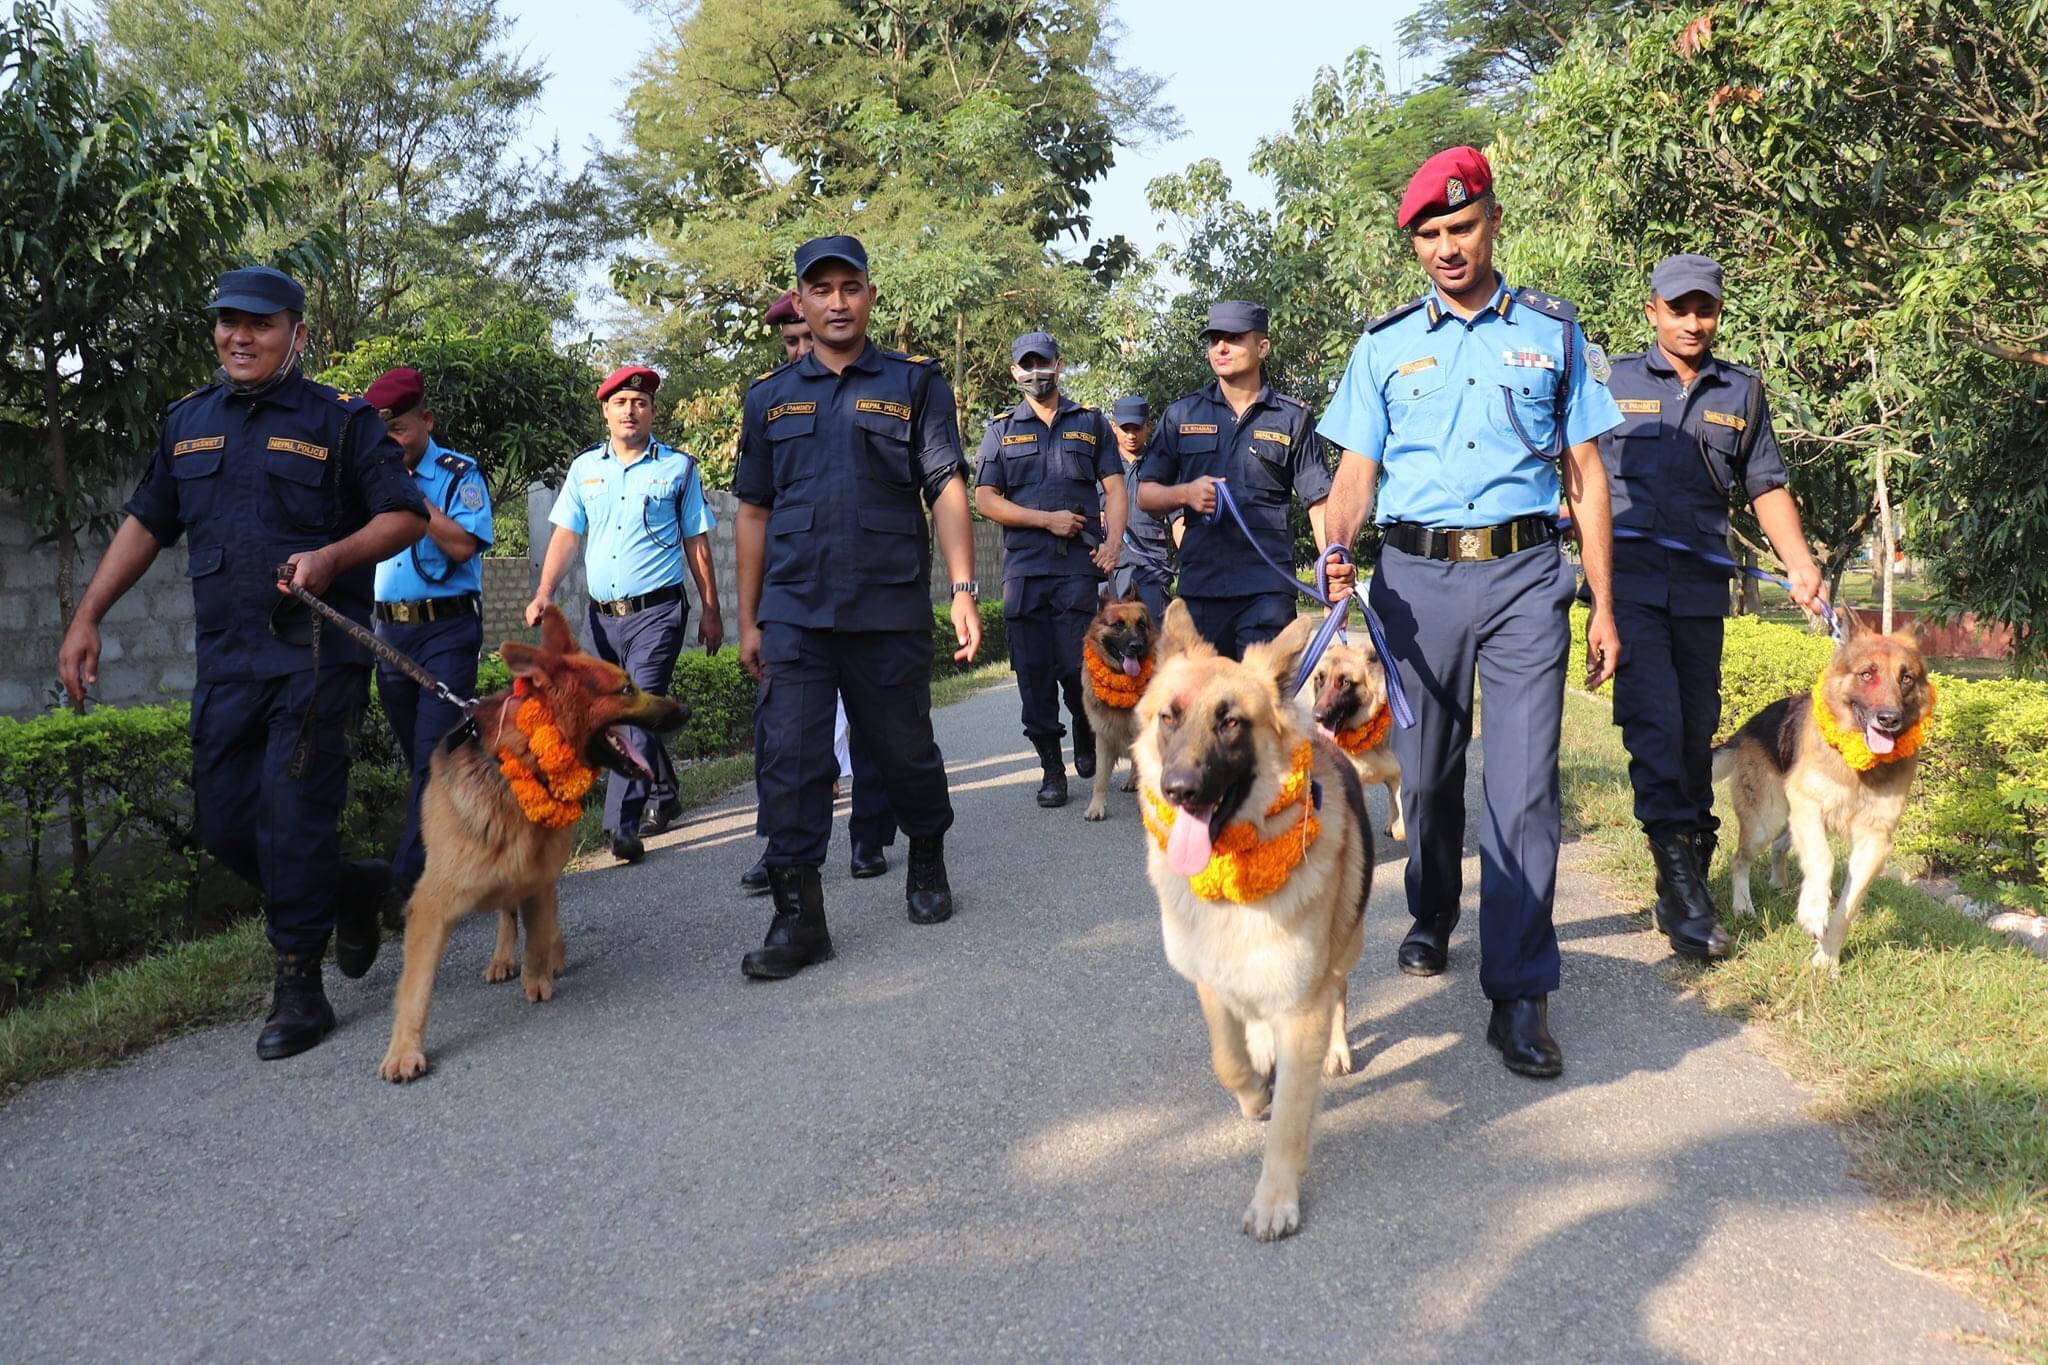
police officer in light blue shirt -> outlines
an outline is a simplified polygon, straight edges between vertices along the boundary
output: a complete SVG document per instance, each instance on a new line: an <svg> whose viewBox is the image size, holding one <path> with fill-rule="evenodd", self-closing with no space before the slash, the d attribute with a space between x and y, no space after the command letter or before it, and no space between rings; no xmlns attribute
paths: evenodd
<svg viewBox="0 0 2048 1365"><path fill-rule="evenodd" d="M525 612L529 625L537 622L581 545L589 593L588 634L597 655L622 667L643 691L668 693L689 617L682 577L686 562L698 590L704 613L697 636L709 655L724 639L708 535L714 525L694 459L653 439L651 432L659 375L645 366L624 366L610 374L597 391L611 438L572 461L549 519L555 525L536 594ZM655 776L652 785L614 772L608 776L605 819L615 857L632 863L644 856L643 834L663 833L680 814L672 762L657 735L635 732Z"/></svg>
<svg viewBox="0 0 2048 1365"><path fill-rule="evenodd" d="M1609 601L1610 538L1607 483L1595 439L1619 423L1604 356L1586 341L1569 303L1532 290L1508 288L1491 267L1501 216L1485 157L1468 146L1429 158L1411 181L1397 217L1435 287L1371 324L1359 341L1319 430L1344 451L1328 510L1331 543L1347 547L1375 503L1384 546L1370 591L1418 723L1393 732L1410 853L1405 883L1414 926L1397 955L1402 971L1427 976L1443 971L1461 897L1466 747L1471 732L1474 667L1486 698L1485 819L1481 829L1480 984L1493 1005L1487 1037L1512 1071L1541 1078L1560 1074L1563 1056L1547 1026L1547 997L1558 986L1559 958L1551 914L1559 833L1558 749L1574 572L1558 541L1559 492L1569 493L1596 604L1588 640L1593 684L1611 675L1619 647ZM1332 585L1347 590L1353 575L1333 568Z"/></svg>
<svg viewBox="0 0 2048 1365"><path fill-rule="evenodd" d="M493 542L492 507L483 475L474 460L437 444L433 411L425 403L425 381L418 370L405 366L383 373L364 393L396 440L429 512L430 523L416 544L377 564L375 576L375 633L463 697L474 695L481 642L482 551ZM382 707L412 772L405 827L391 861L392 893L386 912L402 905L423 871L425 852L419 830L420 802L434 748L463 719L459 710L381 659L374 674Z"/></svg>

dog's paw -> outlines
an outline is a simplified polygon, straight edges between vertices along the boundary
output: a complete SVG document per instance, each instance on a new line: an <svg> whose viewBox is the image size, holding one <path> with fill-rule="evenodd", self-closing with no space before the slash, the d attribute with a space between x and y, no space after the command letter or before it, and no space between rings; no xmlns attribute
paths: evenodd
<svg viewBox="0 0 2048 1365"><path fill-rule="evenodd" d="M1818 946L1807 963L1809 969L1831 976L1839 975L1839 961L1834 955L1830 954L1824 946Z"/></svg>
<svg viewBox="0 0 2048 1365"><path fill-rule="evenodd" d="M1241 1113L1246 1119L1257 1120L1265 1117L1271 1105L1273 1091L1270 1076L1257 1087L1249 1091L1237 1092L1235 1096L1240 1106Z"/></svg>
<svg viewBox="0 0 2048 1365"><path fill-rule="evenodd" d="M425 1053L417 1047L405 1048L394 1045L387 1053L379 1067L379 1074L381 1078L394 1083L403 1083L424 1075L429 1068Z"/></svg>
<svg viewBox="0 0 2048 1365"><path fill-rule="evenodd" d="M1340 1044L1334 1044L1326 1055L1322 1069L1322 1074L1327 1077L1338 1077L1350 1074L1353 1069L1353 1058L1348 1042Z"/></svg>
<svg viewBox="0 0 2048 1365"><path fill-rule="evenodd" d="M1092 822L1100 822L1105 820L1107 815L1106 804L1099 800L1093 801L1084 813L1084 820Z"/></svg>
<svg viewBox="0 0 2048 1365"><path fill-rule="evenodd" d="M515 958L503 958L493 957L487 964L482 973L483 980L488 983L496 983L510 980L518 976L521 970L519 961Z"/></svg>
<svg viewBox="0 0 2048 1365"><path fill-rule="evenodd" d="M1390 823L1388 831L1389 837L1396 841L1405 842L1405 825L1401 820L1396 819Z"/></svg>
<svg viewBox="0 0 2048 1365"><path fill-rule="evenodd" d="M1136 792L1138 788L1138 777L1134 767L1121 784L1120 790L1126 793Z"/></svg>
<svg viewBox="0 0 2048 1365"><path fill-rule="evenodd" d="M1260 1241L1273 1241L1294 1234L1300 1227L1300 1213L1297 1192L1291 1191L1283 1196L1267 1190L1266 1182L1262 1180L1259 1189L1244 1215L1242 1226L1244 1232Z"/></svg>
<svg viewBox="0 0 2048 1365"><path fill-rule="evenodd" d="M523 978L522 983L526 999L531 1003L541 1003L551 1000L554 990L552 978L547 976L531 976Z"/></svg>
<svg viewBox="0 0 2048 1365"><path fill-rule="evenodd" d="M558 973L563 970L566 960L566 939L558 936L549 955L551 973Z"/></svg>

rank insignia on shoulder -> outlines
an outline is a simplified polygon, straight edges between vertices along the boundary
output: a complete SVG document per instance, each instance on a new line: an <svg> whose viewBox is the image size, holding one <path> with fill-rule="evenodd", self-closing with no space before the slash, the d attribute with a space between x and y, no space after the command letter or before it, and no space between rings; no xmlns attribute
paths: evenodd
<svg viewBox="0 0 2048 1365"><path fill-rule="evenodd" d="M1428 300L1425 295L1393 309L1368 323L1364 330L1368 333L1376 332L1423 307Z"/></svg>
<svg viewBox="0 0 2048 1365"><path fill-rule="evenodd" d="M445 453L437 458L437 464L444 469L454 473L459 474L471 467L470 462L462 456L452 453Z"/></svg>
<svg viewBox="0 0 2048 1365"><path fill-rule="evenodd" d="M916 355L908 355L904 357L909 363L916 364L932 364L936 363L934 357L928 355L918 354Z"/></svg>
<svg viewBox="0 0 2048 1365"><path fill-rule="evenodd" d="M1746 419L1740 415L1709 410L1703 410L1701 414L1703 420L1707 423L1731 428L1739 432L1746 430Z"/></svg>
<svg viewBox="0 0 2048 1365"><path fill-rule="evenodd" d="M1577 315L1575 304L1530 288L1524 288L1516 291L1516 299L1524 305L1540 312L1546 316L1567 320L1575 320Z"/></svg>
<svg viewBox="0 0 2048 1365"><path fill-rule="evenodd" d="M1588 373L1595 381L1604 385L1608 383L1612 372L1612 364L1602 347L1588 341L1586 345L1585 354Z"/></svg>
<svg viewBox="0 0 2048 1365"><path fill-rule="evenodd" d="M481 510L485 500L483 489L477 483L464 483L459 492L459 499L465 508L472 511Z"/></svg>

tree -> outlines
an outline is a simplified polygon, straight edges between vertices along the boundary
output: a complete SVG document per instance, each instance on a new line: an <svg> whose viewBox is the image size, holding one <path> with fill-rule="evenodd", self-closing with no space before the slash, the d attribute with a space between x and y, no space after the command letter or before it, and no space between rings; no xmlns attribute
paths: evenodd
<svg viewBox="0 0 2048 1365"><path fill-rule="evenodd" d="M1550 68L1578 28L1628 12L1662 7L1642 0L1427 0L1403 19L1398 29L1405 51L1412 56L1442 54L1444 60L1437 76L1441 84L1475 94L1492 95L1516 92Z"/></svg>
<svg viewBox="0 0 2048 1365"><path fill-rule="evenodd" d="M109 88L93 47L60 30L46 5L22 2L0 29L0 394L0 486L19 497L58 550L57 600L66 619L74 607L80 532L105 520L104 498L133 479L153 449L161 408L204 378L213 361L202 310L219 272L240 263L237 251L251 229L275 218L284 205L281 189L258 179L246 156L242 124L232 118L163 113L146 93Z"/></svg>
<svg viewBox="0 0 2048 1365"><path fill-rule="evenodd" d="M253 152L295 189L288 231L320 225L339 239L333 270L311 282L308 310L318 349L340 354L370 332L404 329L443 309L460 308L480 315L510 306L539 306L566 318L577 273L624 225L593 174L567 178L555 157L515 158L510 147L543 83L542 72L501 50L510 24L488 0L106 0L105 29L123 73L174 103L232 103L248 111Z"/></svg>

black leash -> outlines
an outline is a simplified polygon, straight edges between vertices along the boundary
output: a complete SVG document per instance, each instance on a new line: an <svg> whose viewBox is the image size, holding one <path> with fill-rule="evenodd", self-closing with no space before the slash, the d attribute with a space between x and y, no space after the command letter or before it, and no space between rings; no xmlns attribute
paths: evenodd
<svg viewBox="0 0 2048 1365"><path fill-rule="evenodd" d="M277 567L278 580L282 589L361 645L451 706L456 707L467 718L478 704L476 700L461 697L422 666L294 581L294 566L285 564ZM317 651L317 627L313 645Z"/></svg>

